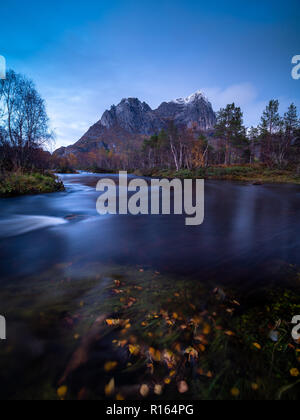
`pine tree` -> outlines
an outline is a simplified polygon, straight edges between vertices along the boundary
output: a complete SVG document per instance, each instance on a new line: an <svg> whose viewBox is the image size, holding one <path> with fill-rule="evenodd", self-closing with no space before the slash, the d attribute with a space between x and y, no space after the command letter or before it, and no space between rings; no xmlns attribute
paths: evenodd
<svg viewBox="0 0 300 420"><path fill-rule="evenodd" d="M232 156L233 148L239 148L245 146L246 142L246 130L243 124L243 114L240 107L236 107L234 103L228 105L217 113L217 122L215 128L215 136L222 140L225 151L225 165L230 165Z"/></svg>
<svg viewBox="0 0 300 420"><path fill-rule="evenodd" d="M285 134L289 136L293 136L293 135L298 128L299 128L300 124L298 117L297 111L297 107L292 103L289 107L287 112L284 115L284 126Z"/></svg>
<svg viewBox="0 0 300 420"><path fill-rule="evenodd" d="M271 100L267 106L261 118L261 123L259 127L260 134L261 138L261 159L269 165L273 163L272 157L273 151L273 144L275 137L279 134L282 129L283 123L282 119L279 113L279 100Z"/></svg>

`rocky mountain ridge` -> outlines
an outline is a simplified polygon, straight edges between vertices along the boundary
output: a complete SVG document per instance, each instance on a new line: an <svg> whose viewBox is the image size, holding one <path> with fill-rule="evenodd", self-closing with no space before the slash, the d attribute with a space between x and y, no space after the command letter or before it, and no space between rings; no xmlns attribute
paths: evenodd
<svg viewBox="0 0 300 420"><path fill-rule="evenodd" d="M78 142L71 146L59 149L55 152L57 156L66 157L72 153L81 152L88 153L103 148L120 152L125 149L128 142L138 145L144 138L158 133L162 130L167 128L171 121L178 127L189 128L193 128L199 131L206 131L211 129L215 126L216 117L211 104L200 91L186 98L182 98L169 102L163 102L157 109L153 110L146 102L142 102L136 98L131 98L123 99L117 106L113 105L109 110L105 111L100 120L89 129Z"/></svg>

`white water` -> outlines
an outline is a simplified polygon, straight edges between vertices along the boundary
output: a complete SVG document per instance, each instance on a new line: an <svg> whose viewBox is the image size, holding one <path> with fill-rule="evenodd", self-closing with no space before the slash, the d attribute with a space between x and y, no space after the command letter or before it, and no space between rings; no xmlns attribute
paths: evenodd
<svg viewBox="0 0 300 420"><path fill-rule="evenodd" d="M47 228L67 223L67 221L61 218L52 217L46 216L30 216L20 215L18 216L14 216L0 220L0 238L6 238L18 236L29 232L45 228Z"/></svg>

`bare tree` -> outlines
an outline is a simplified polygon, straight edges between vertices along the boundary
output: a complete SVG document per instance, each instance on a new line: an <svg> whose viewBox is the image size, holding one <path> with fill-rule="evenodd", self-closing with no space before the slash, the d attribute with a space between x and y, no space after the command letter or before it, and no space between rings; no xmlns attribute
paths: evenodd
<svg viewBox="0 0 300 420"><path fill-rule="evenodd" d="M7 72L7 76L5 80L1 80L0 87L0 124L7 134L8 141L10 146L14 152L14 164L16 169L31 169L36 166L38 166L38 162L33 161L33 157L38 155L33 153L36 149L41 148L48 144L52 140L52 135L49 131L49 123L45 107L45 103L37 91L32 81L21 75L11 70Z"/></svg>

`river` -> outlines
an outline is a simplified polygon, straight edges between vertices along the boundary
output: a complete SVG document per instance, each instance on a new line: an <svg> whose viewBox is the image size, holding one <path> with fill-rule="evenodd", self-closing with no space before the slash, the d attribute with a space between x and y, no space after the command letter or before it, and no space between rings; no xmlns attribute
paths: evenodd
<svg viewBox="0 0 300 420"><path fill-rule="evenodd" d="M300 225L299 221L300 187L295 185L263 185L259 186L221 181L207 181L205 185L205 222L199 227L186 227L183 216L148 216L114 215L100 216L96 210L96 201L99 195L95 189L97 181L105 175L82 174L76 175L61 175L67 191L53 194L0 199L1 216L0 223L0 314L6 316L8 338L2 359L8 368L0 373L2 392L9 397L25 396L31 399L33 390L41 385L41 372L32 373L32 366L48 365L42 375L47 383L58 379L70 355L72 345L64 343L67 348L62 349L65 324L78 307L85 307L85 317L94 317L95 296L104 303L107 299L106 288L111 279L130 276L132 272L143 273L159 273L172 281L178 278L200 283L210 290L215 287L230 288L249 295L260 289L289 281L287 274L289 269L300 265ZM21 375L20 386L16 391L15 382ZM82 323L80 333L84 335L86 323ZM27 396L24 390L27 385L30 389ZM61 357L58 361L55 356L61 352Z"/></svg>

